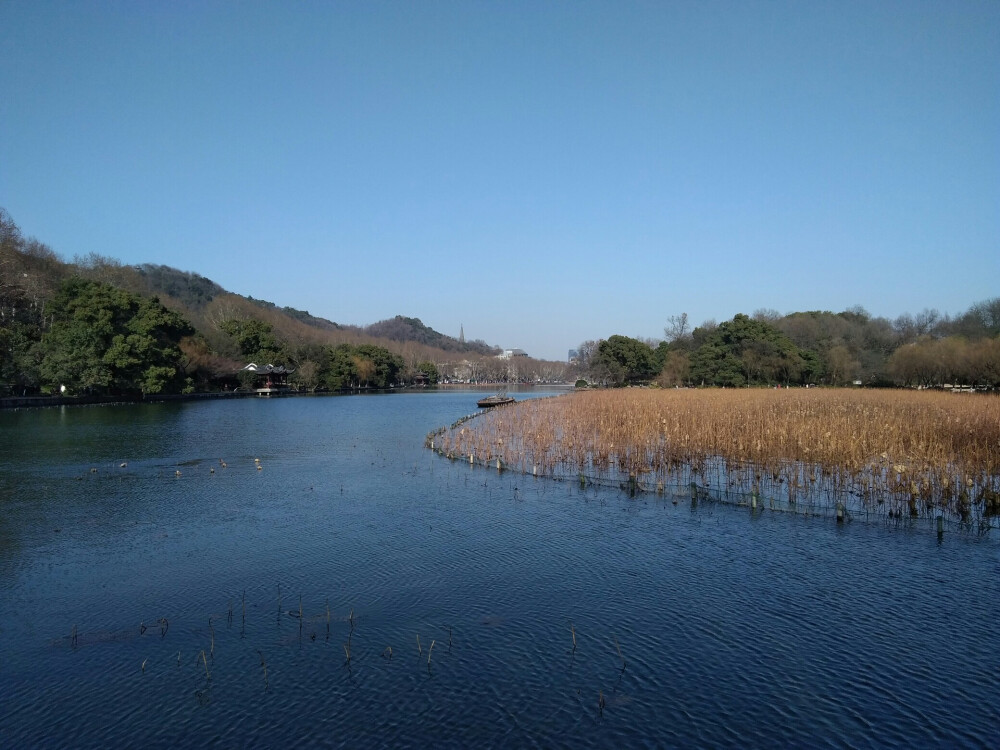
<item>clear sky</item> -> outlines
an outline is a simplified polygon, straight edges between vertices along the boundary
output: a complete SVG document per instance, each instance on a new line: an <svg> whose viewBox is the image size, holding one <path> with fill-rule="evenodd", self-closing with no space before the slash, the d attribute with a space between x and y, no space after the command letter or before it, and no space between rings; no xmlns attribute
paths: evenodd
<svg viewBox="0 0 1000 750"><path fill-rule="evenodd" d="M670 315L686 312L694 323L768 307L784 312L859 306L890 318L932 307L953 314L1000 293L1000 2L493 2L60 2L0 0L0 203L20 226L67 258L95 252L131 263L156 262L203 274L232 291L299 308L342 323L366 324L402 313L438 329L556 360L581 341L615 334L659 338Z"/></svg>

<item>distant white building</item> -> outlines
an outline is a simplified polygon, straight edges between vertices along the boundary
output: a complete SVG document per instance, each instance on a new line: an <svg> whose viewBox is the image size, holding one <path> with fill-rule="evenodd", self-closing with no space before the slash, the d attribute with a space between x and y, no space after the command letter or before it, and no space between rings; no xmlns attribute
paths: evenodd
<svg viewBox="0 0 1000 750"><path fill-rule="evenodd" d="M500 359L509 359L519 357L523 357L527 358L528 356L527 352L522 349L516 348L511 349L506 349L496 356Z"/></svg>

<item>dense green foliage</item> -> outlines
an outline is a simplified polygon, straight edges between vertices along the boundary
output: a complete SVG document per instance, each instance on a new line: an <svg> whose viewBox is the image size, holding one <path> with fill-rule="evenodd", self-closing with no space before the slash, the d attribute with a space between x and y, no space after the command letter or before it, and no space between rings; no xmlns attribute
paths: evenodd
<svg viewBox="0 0 1000 750"><path fill-rule="evenodd" d="M873 317L859 307L839 313L819 311L798 312L783 316L771 311L756 311L753 317L741 314L722 324L707 323L688 332L685 315L670 319L675 323L665 331L667 339L653 344L621 336L580 344L581 370L595 382L616 385L655 381L662 386L697 385L732 387L752 385L860 384L872 386L961 384L1000 389L1000 297L973 305L966 313L952 320L927 310L917 316L904 315L893 321ZM657 376L648 376L648 357L652 357Z"/></svg>
<svg viewBox="0 0 1000 750"><path fill-rule="evenodd" d="M39 372L41 383L54 390L64 385L74 391L114 394L178 392L184 385L179 344L183 337L194 333L192 327L181 317L163 307L156 298L144 298L104 284L73 277L65 282L49 304L50 328L41 338Z"/></svg>
<svg viewBox="0 0 1000 750"><path fill-rule="evenodd" d="M702 344L691 355L690 378L698 383L735 387L751 384L798 382L805 363L797 348L785 335L769 324L738 313L732 321L721 324L708 334Z"/></svg>
<svg viewBox="0 0 1000 750"><path fill-rule="evenodd" d="M652 378L657 372L656 362L653 352L648 345L637 339L619 335L614 335L599 343L597 349L596 360L593 365L598 379L609 384L617 385L637 383Z"/></svg>
<svg viewBox="0 0 1000 750"><path fill-rule="evenodd" d="M264 322L254 319L241 320L237 319L229 319L220 324L221 330L233 338L243 359L259 364L278 363L286 363L289 359L288 355L275 336L272 326Z"/></svg>
<svg viewBox="0 0 1000 750"><path fill-rule="evenodd" d="M365 387L370 388L385 388L400 382L404 366L402 358L381 347L372 345L351 346L345 343L334 347L325 347L318 371L318 380L322 387L334 390Z"/></svg>
<svg viewBox="0 0 1000 750"><path fill-rule="evenodd" d="M433 362L427 361L422 361L417 366L417 372L427 378L427 383L433 385L438 383L440 375L437 367Z"/></svg>

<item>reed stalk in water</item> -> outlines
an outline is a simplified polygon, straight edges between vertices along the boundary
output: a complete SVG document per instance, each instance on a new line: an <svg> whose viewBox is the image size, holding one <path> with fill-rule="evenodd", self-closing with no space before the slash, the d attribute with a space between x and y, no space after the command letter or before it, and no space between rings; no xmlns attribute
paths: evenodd
<svg viewBox="0 0 1000 750"><path fill-rule="evenodd" d="M624 481L633 476L635 487L696 483L700 486L772 499L787 497L789 505L806 505L824 498L855 498L865 509L893 514L933 516L945 509L963 522L979 519L995 525L1000 514L1000 398L911 391L823 389L626 390L574 393L563 397L526 401L497 413L484 414L469 426L444 431L438 438L442 450L468 453L496 446L504 465L542 466L543 472L570 478Z"/></svg>
<svg viewBox="0 0 1000 750"><path fill-rule="evenodd" d="M614 641L618 655L622 662L622 671L624 671L627 665L622 653L621 649L616 637L613 636Z"/></svg>
<svg viewBox="0 0 1000 750"><path fill-rule="evenodd" d="M265 681L265 690L269 688L268 671L266 661L261 651L258 648L257 652L260 658L260 664L263 670Z"/></svg>

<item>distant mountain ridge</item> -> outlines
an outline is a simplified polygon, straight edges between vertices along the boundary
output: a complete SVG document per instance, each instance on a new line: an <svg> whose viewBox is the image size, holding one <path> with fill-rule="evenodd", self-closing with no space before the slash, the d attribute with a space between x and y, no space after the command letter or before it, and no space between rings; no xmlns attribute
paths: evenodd
<svg viewBox="0 0 1000 750"><path fill-rule="evenodd" d="M179 301L189 308L199 310L203 309L217 297L230 293L218 284L200 274L178 270L170 266L155 264L142 264L134 267L144 281L149 294L166 295ZM267 309L280 311L292 318L311 326L324 330L341 330L345 327L326 319L314 316L307 312L290 307L280 307L274 303L249 296L244 298Z"/></svg>
<svg viewBox="0 0 1000 750"><path fill-rule="evenodd" d="M368 325L341 324L295 308L231 292L203 275L158 263L124 264L116 259L92 253L66 261L42 242L24 236L6 211L0 207L0 324L27 304L42 323L41 312L65 280L76 275L147 297L157 297L167 307L187 319L204 338L223 368L240 361L233 341L221 328L227 320L257 319L271 326L278 337L293 347L342 344L383 346L404 358L414 368L421 360L441 361L462 353L471 356L492 355L500 350L481 341L465 342L443 334L425 325L420 319L400 315Z"/></svg>
<svg viewBox="0 0 1000 750"><path fill-rule="evenodd" d="M281 313L308 326L324 331L351 331L377 339L387 339L401 343L412 342L448 352L469 353L483 355L494 355L500 351L498 347L493 347L482 341L463 342L441 333L426 325L419 319L400 315L365 326L343 325L292 307L279 306L272 302L247 296L247 300L266 309ZM134 268L143 281L148 293L167 296L177 300L186 307L196 310L202 310L216 298L230 293L219 285L200 274L182 271L165 265L153 264L142 264Z"/></svg>
<svg viewBox="0 0 1000 750"><path fill-rule="evenodd" d="M239 296L253 305L267 310L272 315L279 314L319 331L348 333L370 339L381 340L386 339L400 344L413 343L442 351L483 355L494 355L500 351L498 347L491 346L482 341L462 342L425 325L420 319L400 315L365 326L342 324L311 314L305 311L249 296L234 295L213 281L197 273L183 271L166 265L146 263L132 267L140 280L143 293L166 297L179 302L181 307L191 311L204 312L216 299L227 296Z"/></svg>
<svg viewBox="0 0 1000 750"><path fill-rule="evenodd" d="M480 340L469 342L463 342L439 332L427 326L418 318L412 318L398 315L393 318L380 321L362 328L364 332L371 336L388 339L399 342L414 342L448 351L486 355L495 355L501 350L497 347L492 347Z"/></svg>

